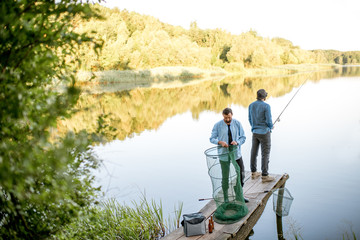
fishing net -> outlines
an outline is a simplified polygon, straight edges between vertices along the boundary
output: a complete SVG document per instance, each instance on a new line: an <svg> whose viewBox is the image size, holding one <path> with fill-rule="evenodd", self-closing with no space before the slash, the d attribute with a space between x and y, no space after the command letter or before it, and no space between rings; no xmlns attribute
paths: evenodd
<svg viewBox="0 0 360 240"><path fill-rule="evenodd" d="M218 146L206 150L205 153L207 159L208 173L212 182L213 192L212 196L216 204L217 208L214 214L214 220L219 223L224 224L230 224L238 221L248 213L248 209L245 203L241 183L240 167L236 161L238 146L230 146L229 148L225 148Z"/></svg>
<svg viewBox="0 0 360 240"><path fill-rule="evenodd" d="M289 213L291 206L292 202L294 199L287 188L280 188L272 191L273 193L273 209L276 214L277 215L281 217L283 216L287 216Z"/></svg>

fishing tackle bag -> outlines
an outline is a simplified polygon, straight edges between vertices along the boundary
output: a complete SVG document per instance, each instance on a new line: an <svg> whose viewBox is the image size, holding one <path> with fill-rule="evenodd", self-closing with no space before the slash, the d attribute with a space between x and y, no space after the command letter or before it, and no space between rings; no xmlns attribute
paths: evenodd
<svg viewBox="0 0 360 240"><path fill-rule="evenodd" d="M186 237L198 235L202 235L206 233L206 219L204 215L202 213L198 212L197 213L185 214L183 216L183 221L180 223L182 224L184 228L184 232L186 236Z"/></svg>

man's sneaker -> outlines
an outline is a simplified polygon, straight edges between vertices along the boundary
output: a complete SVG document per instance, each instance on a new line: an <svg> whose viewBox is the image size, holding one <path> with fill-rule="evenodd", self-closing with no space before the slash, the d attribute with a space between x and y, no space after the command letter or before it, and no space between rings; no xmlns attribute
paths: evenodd
<svg viewBox="0 0 360 240"><path fill-rule="evenodd" d="M266 176L262 176L262 182L271 182L275 180L275 178L268 175Z"/></svg>
<svg viewBox="0 0 360 240"><path fill-rule="evenodd" d="M261 176L261 173L259 172L252 172L252 179L254 179Z"/></svg>

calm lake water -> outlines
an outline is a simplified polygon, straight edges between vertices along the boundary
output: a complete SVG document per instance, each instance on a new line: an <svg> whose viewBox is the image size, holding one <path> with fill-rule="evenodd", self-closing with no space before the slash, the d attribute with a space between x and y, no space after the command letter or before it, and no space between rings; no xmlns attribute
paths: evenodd
<svg viewBox="0 0 360 240"><path fill-rule="evenodd" d="M149 198L162 203L166 217L172 215L179 202L183 202L183 213L198 212L206 203L197 199L211 197L212 193L211 181L208 174L204 150L214 146L209 141L211 130L214 124L222 119L221 110L226 107L231 107L234 113L233 117L239 120L244 127L247 139L242 148L243 157L246 170L250 169L251 130L248 121L248 105L255 99L258 88L265 88L270 95L267 101L271 108L274 121L300 86L306 80L303 86L275 126L272 136L272 148L270 162L270 173L288 173L290 177L286 184L294 199L289 216L283 218L283 228L286 238L293 238L293 232L299 234L305 239L342 239L342 234L354 232L360 238L360 173L360 68L353 67L335 71L315 72L284 77L253 78L245 79L241 78L189 83L169 88L134 88L119 92L84 96L82 103L93 108L83 115L75 116L74 120L88 128L93 123L84 123L91 115L98 112L111 113L109 122L118 128L115 140L95 148L96 153L104 160L104 166L96 174L106 198L115 197L119 202L129 204L144 194ZM272 209L272 196L254 229L254 235L249 239L277 239L275 214Z"/></svg>

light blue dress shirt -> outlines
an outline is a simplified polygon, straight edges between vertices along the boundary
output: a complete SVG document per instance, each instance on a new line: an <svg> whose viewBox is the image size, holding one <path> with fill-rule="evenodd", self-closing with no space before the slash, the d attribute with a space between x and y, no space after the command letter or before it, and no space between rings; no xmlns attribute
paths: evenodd
<svg viewBox="0 0 360 240"><path fill-rule="evenodd" d="M250 130L254 133L259 134L265 134L269 132L273 127L271 112L270 105L261 100L257 100L249 105L248 112L249 110L249 121L252 129Z"/></svg>
<svg viewBox="0 0 360 240"><path fill-rule="evenodd" d="M246 139L243 127L239 121L233 118L230 124L230 128L232 135L232 139L237 142L238 146L237 157L236 159L238 159L242 156L241 153L241 146L245 141ZM217 122L214 126L211 133L210 142L217 145L219 141L223 141L229 144L228 141L228 125L223 121L225 120L220 120L222 121Z"/></svg>

